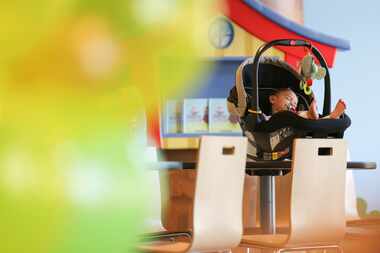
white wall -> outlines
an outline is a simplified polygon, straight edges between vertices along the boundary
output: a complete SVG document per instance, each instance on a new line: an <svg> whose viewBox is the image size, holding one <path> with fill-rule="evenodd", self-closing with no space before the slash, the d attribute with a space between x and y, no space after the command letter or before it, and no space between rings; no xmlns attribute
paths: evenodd
<svg viewBox="0 0 380 253"><path fill-rule="evenodd" d="M345 1L341 0L335 1L324 0L314 1L304 1L305 26L324 33L349 40L351 44L351 51L338 52L334 67L330 71L332 82L332 105L340 98L345 99L348 107L347 112L352 120L352 125L346 132L346 138L349 142L352 160L373 161L377 162L379 168L375 171L355 171L354 174L357 187L357 195L366 199L368 203L368 211L380 210L380 159L380 116L378 112L380 101L380 1L371 0L363 1Z"/></svg>

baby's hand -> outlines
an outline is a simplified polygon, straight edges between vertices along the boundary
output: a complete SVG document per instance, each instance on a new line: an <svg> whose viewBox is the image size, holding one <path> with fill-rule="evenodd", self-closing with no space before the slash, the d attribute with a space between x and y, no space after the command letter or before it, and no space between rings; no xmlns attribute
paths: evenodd
<svg viewBox="0 0 380 253"><path fill-rule="evenodd" d="M319 119L319 115L318 113L316 100L313 100L310 105L308 112L308 118L311 119Z"/></svg>

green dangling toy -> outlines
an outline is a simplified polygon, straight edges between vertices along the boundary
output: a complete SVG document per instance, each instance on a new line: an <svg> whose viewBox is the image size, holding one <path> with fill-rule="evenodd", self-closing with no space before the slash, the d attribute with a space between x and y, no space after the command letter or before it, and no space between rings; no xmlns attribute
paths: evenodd
<svg viewBox="0 0 380 253"><path fill-rule="evenodd" d="M312 92L311 87L313 83L314 78L315 79L319 80L325 77L326 73L326 69L316 64L313 57L309 52L301 61L300 64L300 73L304 79L300 81L300 89L303 89L306 95L310 95Z"/></svg>

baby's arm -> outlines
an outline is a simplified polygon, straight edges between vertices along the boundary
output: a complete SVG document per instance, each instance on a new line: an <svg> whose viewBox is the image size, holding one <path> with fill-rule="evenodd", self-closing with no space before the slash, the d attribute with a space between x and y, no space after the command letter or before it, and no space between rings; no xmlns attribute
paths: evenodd
<svg viewBox="0 0 380 253"><path fill-rule="evenodd" d="M338 119L344 112L346 108L346 106L345 102L341 99L339 99L334 109L329 115L322 118L323 119ZM314 99L309 108L309 111L299 111L297 114L302 117L308 119L318 119L319 117L317 109L315 100Z"/></svg>
<svg viewBox="0 0 380 253"><path fill-rule="evenodd" d="M301 111L297 112L298 115L304 118L309 119L318 119L319 117L319 115L317 109L317 105L315 100L314 99L311 103L308 111Z"/></svg>
<svg viewBox="0 0 380 253"><path fill-rule="evenodd" d="M309 112L307 111L299 111L298 110L297 115L307 119L309 119Z"/></svg>

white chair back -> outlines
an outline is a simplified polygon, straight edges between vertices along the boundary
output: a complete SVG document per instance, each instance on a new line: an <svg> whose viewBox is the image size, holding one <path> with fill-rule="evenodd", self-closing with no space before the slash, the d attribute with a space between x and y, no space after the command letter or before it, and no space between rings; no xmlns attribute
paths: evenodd
<svg viewBox="0 0 380 253"><path fill-rule="evenodd" d="M193 239L191 247L192 251L209 251L227 249L232 248L238 245L242 236L242 212L243 188L245 172L247 141L245 137L205 136L201 138L197 168L197 174L194 198L193 217Z"/></svg>
<svg viewBox="0 0 380 253"><path fill-rule="evenodd" d="M355 220L360 219L357 208L357 198L356 189L353 172L352 170L347 170L346 173L346 198L345 196L346 204L346 221ZM348 149L347 154L347 160L350 161L350 153Z"/></svg>
<svg viewBox="0 0 380 253"><path fill-rule="evenodd" d="M345 141L341 139L295 139L293 146L293 155L292 170L293 174L291 191L290 228L290 232L287 245L301 245L313 244L324 245L336 243L343 239L345 232L345 183L347 152L347 146Z"/></svg>
<svg viewBox="0 0 380 253"><path fill-rule="evenodd" d="M144 232L156 232L164 230L162 223L161 214L162 204L161 193L162 189L160 182L159 169L151 168L150 165L151 164L158 161L157 156L157 151L155 147L146 147L145 157L147 162L148 167L144 173L144 179L148 188L148 192L149 198L147 212L148 210L148 214L144 222Z"/></svg>

